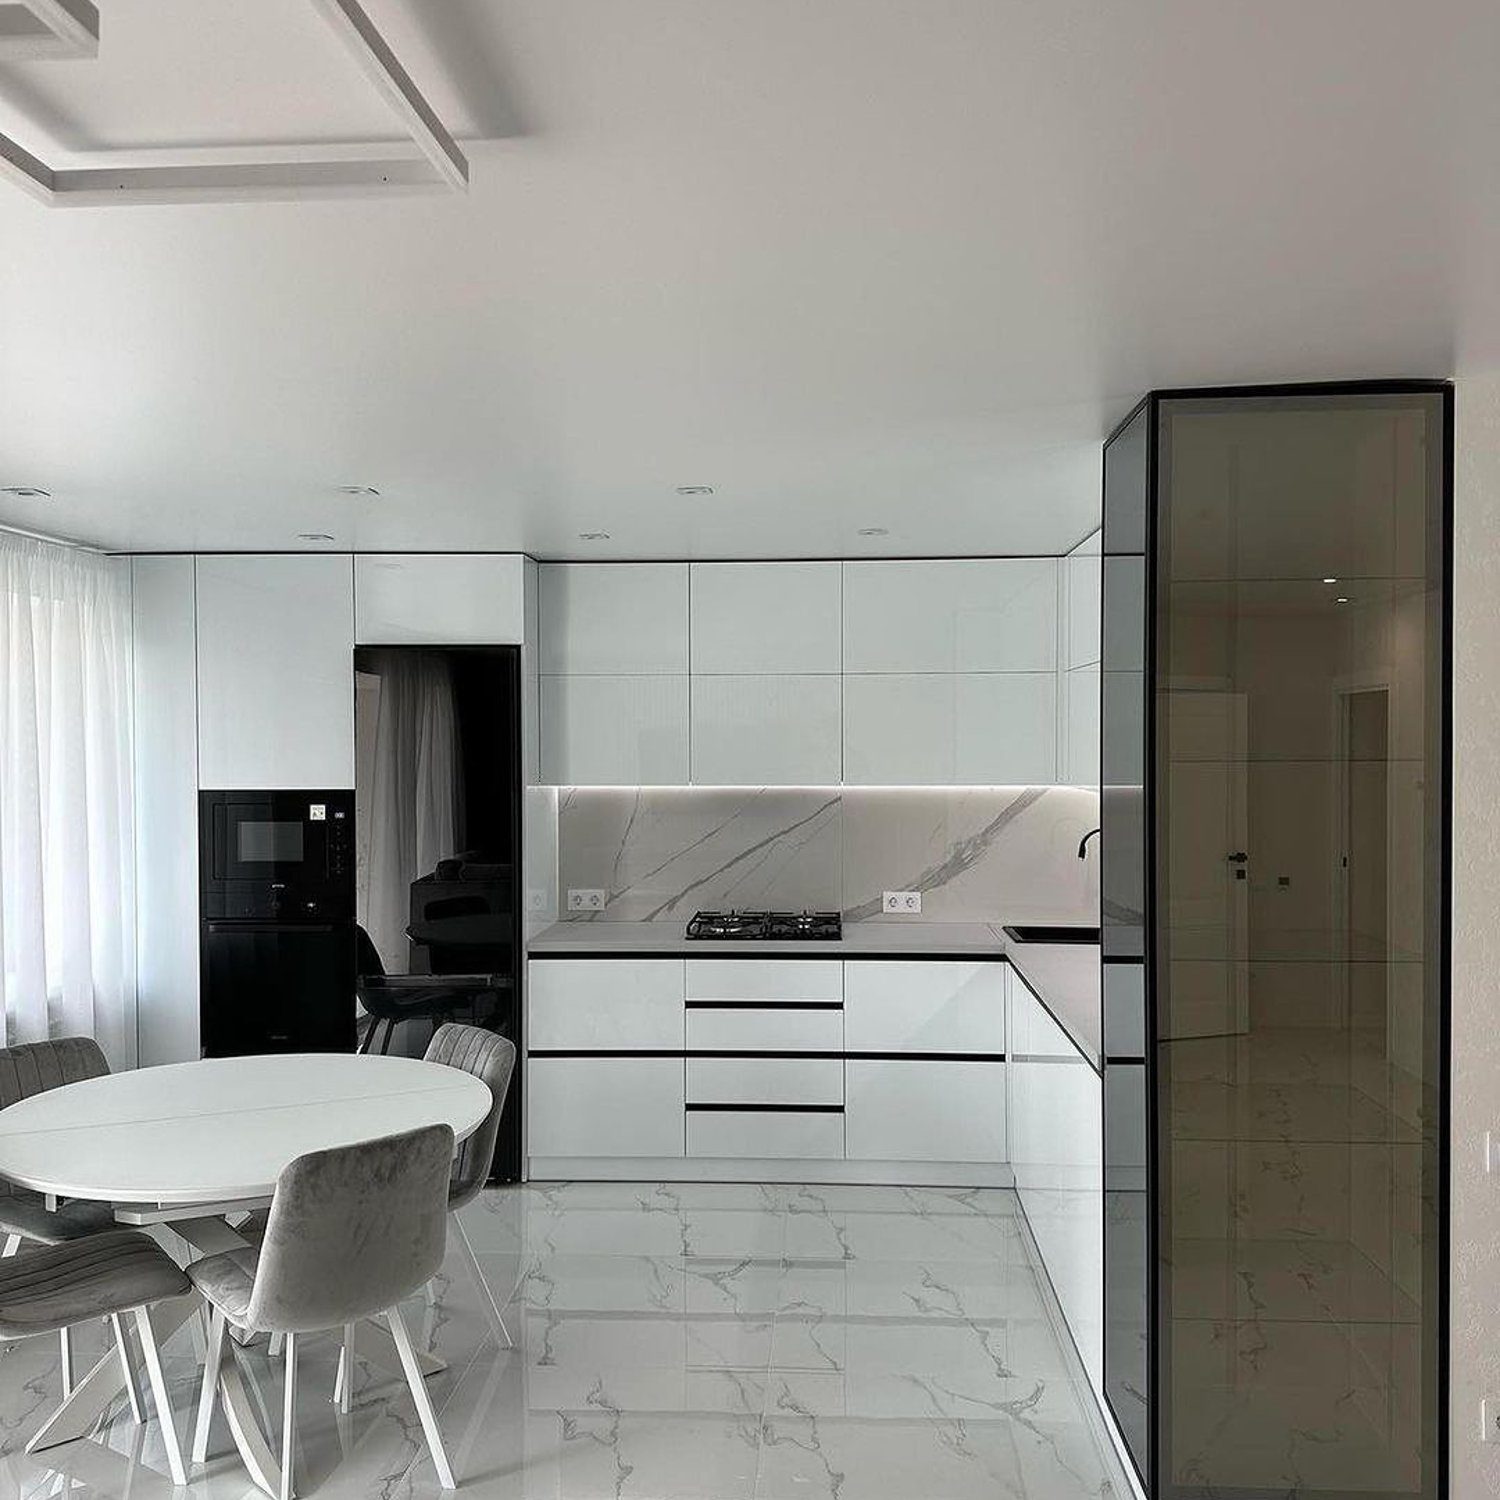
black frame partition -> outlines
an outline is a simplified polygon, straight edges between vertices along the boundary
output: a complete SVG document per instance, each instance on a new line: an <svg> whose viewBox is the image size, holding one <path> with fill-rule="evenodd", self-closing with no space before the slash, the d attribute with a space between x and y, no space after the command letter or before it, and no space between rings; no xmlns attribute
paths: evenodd
<svg viewBox="0 0 1500 1500"><path fill-rule="evenodd" d="M1365 1500L1433 1500L1447 1495L1453 389L1443 381L1386 381L1156 391L1107 440L1104 457L1101 837L1104 1037L1105 1396L1148 1494L1180 1500L1299 1496Z"/></svg>

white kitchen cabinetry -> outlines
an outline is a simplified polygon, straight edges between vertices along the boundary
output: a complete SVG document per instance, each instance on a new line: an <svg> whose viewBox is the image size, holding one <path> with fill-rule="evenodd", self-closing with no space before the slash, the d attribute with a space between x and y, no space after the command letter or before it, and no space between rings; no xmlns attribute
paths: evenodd
<svg viewBox="0 0 1500 1500"><path fill-rule="evenodd" d="M1008 672L987 674L851 675L844 678L844 725L843 780L849 785L1037 785L1056 781L1056 674L1052 672Z"/></svg>
<svg viewBox="0 0 1500 1500"><path fill-rule="evenodd" d="M684 964L679 959L548 960L536 960L528 966L528 1049L533 1050L681 1050L684 1044Z"/></svg>
<svg viewBox="0 0 1500 1500"><path fill-rule="evenodd" d="M687 959L686 964L685 990L688 1001L727 1001L763 1003L770 1005L793 1002L841 1002L843 998L843 966L838 960L732 959Z"/></svg>
<svg viewBox="0 0 1500 1500"><path fill-rule="evenodd" d="M542 775L547 783L565 785L627 785L686 784L689 773L687 564L546 564L539 568L539 602Z"/></svg>
<svg viewBox="0 0 1500 1500"><path fill-rule="evenodd" d="M543 781L553 785L682 785L688 782L688 677L680 676L543 676L539 682Z"/></svg>
<svg viewBox="0 0 1500 1500"><path fill-rule="evenodd" d="M995 1163L1006 1160L1005 1065L992 1062L851 1059L845 1063L845 1129L847 1158L859 1160Z"/></svg>
<svg viewBox="0 0 1500 1500"><path fill-rule="evenodd" d="M845 562L843 668L846 673L988 673L1053 671L1057 663L1057 561L1050 558Z"/></svg>
<svg viewBox="0 0 1500 1500"><path fill-rule="evenodd" d="M841 678L837 675L790 675L726 676L693 674L691 681L691 778L696 785L823 786L839 784L842 773L841 720Z"/></svg>
<svg viewBox="0 0 1500 1500"><path fill-rule="evenodd" d="M837 1106L844 1102L844 1072L841 1058L687 1057L687 1099L690 1104L800 1105Z"/></svg>
<svg viewBox="0 0 1500 1500"><path fill-rule="evenodd" d="M811 1161L843 1159L844 1153L844 1122L842 1114L823 1112L765 1112L720 1110L689 1112L687 1123L687 1152L689 1157L764 1160L787 1159Z"/></svg>
<svg viewBox="0 0 1500 1500"><path fill-rule="evenodd" d="M842 670L841 565L837 562L771 562L763 563L711 563L691 565L691 666L693 673L728 675L837 674Z"/></svg>
<svg viewBox="0 0 1500 1500"><path fill-rule="evenodd" d="M519 554L359 554L354 558L355 644L400 645L520 644L525 637L524 558Z"/></svg>
<svg viewBox="0 0 1500 1500"><path fill-rule="evenodd" d="M534 1158L671 1158L685 1155L684 1066L681 1058L530 1057L527 1072L528 1154Z"/></svg>
<svg viewBox="0 0 1500 1500"><path fill-rule="evenodd" d="M845 1044L849 1052L959 1053L1000 1055L1005 1052L1008 965L990 962L918 961L853 961L845 964Z"/></svg>
<svg viewBox="0 0 1500 1500"><path fill-rule="evenodd" d="M351 788L354 774L353 607L352 559L347 555L207 555L196 558L196 590L199 787L209 789Z"/></svg>
<svg viewBox="0 0 1500 1500"><path fill-rule="evenodd" d="M1063 560L1064 594L1064 658L1060 779L1071 785L1098 787L1099 782L1102 565L1099 534L1095 533Z"/></svg>

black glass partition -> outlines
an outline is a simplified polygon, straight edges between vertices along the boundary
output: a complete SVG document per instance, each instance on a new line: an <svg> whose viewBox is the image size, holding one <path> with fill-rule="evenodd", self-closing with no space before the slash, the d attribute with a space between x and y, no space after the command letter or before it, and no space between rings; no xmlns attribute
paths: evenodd
<svg viewBox="0 0 1500 1500"><path fill-rule="evenodd" d="M1434 383L1155 394L1106 448L1103 858L1106 1142L1106 1379L1111 1408L1157 1496L1439 1497L1444 1491L1446 1402L1441 1352L1445 1316L1448 750L1451 391Z"/></svg>

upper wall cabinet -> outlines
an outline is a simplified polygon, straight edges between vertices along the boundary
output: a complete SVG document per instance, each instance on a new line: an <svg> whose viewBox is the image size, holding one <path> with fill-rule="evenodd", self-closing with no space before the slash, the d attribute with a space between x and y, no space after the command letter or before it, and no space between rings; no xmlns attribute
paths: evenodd
<svg viewBox="0 0 1500 1500"><path fill-rule="evenodd" d="M690 570L691 614L691 668L694 674L721 675L837 674L842 670L841 564L837 562L695 563Z"/></svg>
<svg viewBox="0 0 1500 1500"><path fill-rule="evenodd" d="M340 788L353 786L353 568L349 555L202 555L196 561L199 786L212 789Z"/></svg>
<svg viewBox="0 0 1500 1500"><path fill-rule="evenodd" d="M968 673L1053 671L1057 661L1057 561L1048 557L928 561L876 561L843 564L843 667L847 673Z"/></svg>
<svg viewBox="0 0 1500 1500"><path fill-rule="evenodd" d="M622 675L686 674L689 669L688 622L688 566L684 563L615 564L568 564L542 564L539 571L540 596L541 674L546 675Z"/></svg>
<svg viewBox="0 0 1500 1500"><path fill-rule="evenodd" d="M689 778L688 675L688 565L687 564L549 564L539 567L542 780L552 784L685 784Z"/></svg>
<svg viewBox="0 0 1500 1500"><path fill-rule="evenodd" d="M354 560L355 642L364 645L487 645L520 644L525 637L524 558L518 554L360 554Z"/></svg>

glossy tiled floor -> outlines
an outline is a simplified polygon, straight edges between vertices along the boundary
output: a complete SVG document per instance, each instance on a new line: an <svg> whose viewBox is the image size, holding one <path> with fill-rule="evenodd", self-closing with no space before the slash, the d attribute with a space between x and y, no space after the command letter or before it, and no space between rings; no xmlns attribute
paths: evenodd
<svg viewBox="0 0 1500 1500"><path fill-rule="evenodd" d="M488 1193L465 1217L495 1286L516 1288L507 1313L517 1348L499 1353L459 1268L409 1314L448 1369L429 1381L463 1492L487 1500L591 1500L595 1497L685 1497L689 1500L980 1500L1128 1495L1101 1438L1081 1373L1055 1331L1028 1239L1010 1192L718 1185L567 1184ZM328 1401L336 1355L333 1340L308 1340L300 1385L300 1491L334 1500L426 1500L440 1494L409 1401L397 1381L361 1366L354 1413L342 1418ZM19 1451L57 1397L54 1341L0 1346L0 1500L10 1496L171 1497L155 1423L142 1430L120 1415L97 1438L45 1454L49 1468ZM190 1488L194 1500L243 1500L254 1493L218 1425L211 1459ZM197 1382L192 1340L183 1334L169 1349L175 1408L186 1431ZM280 1375L261 1349L240 1355L267 1412L280 1414Z"/></svg>

